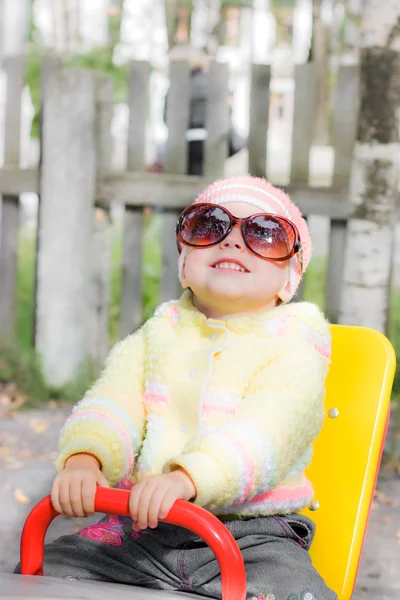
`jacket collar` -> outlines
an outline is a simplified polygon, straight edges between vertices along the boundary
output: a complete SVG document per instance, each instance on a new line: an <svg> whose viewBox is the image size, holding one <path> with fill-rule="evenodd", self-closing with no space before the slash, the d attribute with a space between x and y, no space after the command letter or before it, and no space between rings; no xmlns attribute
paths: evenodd
<svg viewBox="0 0 400 600"><path fill-rule="evenodd" d="M225 319L217 319L207 318L202 312L197 309L193 303L193 296L191 290L185 290L178 302L174 305L178 308L177 321L177 325L182 326L204 326L205 328L224 327L235 333L248 333L252 332L262 334L268 322L279 317L293 317L296 313L300 303L290 304L283 304L279 306L251 313L238 314L229 316Z"/></svg>

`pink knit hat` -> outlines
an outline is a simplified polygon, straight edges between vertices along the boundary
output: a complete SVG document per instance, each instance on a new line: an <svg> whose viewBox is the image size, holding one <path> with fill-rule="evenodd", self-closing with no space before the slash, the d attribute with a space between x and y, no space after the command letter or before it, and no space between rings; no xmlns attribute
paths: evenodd
<svg viewBox="0 0 400 600"><path fill-rule="evenodd" d="M297 226L302 246L303 258L303 272L301 268L297 253L290 259L289 280L287 286L290 300L296 292L302 276L311 260L312 244L307 224L300 211L287 194L264 179L250 176L238 176L227 179L216 181L205 189L196 199L195 203L206 203L222 205L226 203L237 202L243 202L253 205L262 212L280 215L287 218ZM179 258L179 276L181 276L187 249L184 245Z"/></svg>

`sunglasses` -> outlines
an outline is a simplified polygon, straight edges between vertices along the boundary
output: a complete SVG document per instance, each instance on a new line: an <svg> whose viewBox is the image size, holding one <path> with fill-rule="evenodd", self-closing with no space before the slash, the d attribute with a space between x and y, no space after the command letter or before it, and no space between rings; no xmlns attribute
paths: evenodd
<svg viewBox="0 0 400 600"><path fill-rule="evenodd" d="M234 217L227 209L219 205L203 203L192 205L185 209L180 216L176 226L176 231L178 251L181 251L180 244L198 248L205 248L213 246L222 242L236 225L240 227L244 243L250 251L262 259L276 261L285 261L298 254L301 271L303 270L302 248L298 229L291 221L283 217L266 213L255 214L245 218Z"/></svg>

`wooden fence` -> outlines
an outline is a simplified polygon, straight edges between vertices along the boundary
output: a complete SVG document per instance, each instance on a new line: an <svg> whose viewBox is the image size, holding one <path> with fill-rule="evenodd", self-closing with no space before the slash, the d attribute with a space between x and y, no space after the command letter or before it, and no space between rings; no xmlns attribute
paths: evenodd
<svg viewBox="0 0 400 600"><path fill-rule="evenodd" d="M178 214L208 183L223 175L228 149L228 70L225 64L215 63L211 65L204 172L202 177L186 175L187 142L185 137L189 113L189 65L183 61L170 64L170 88L167 115L168 136L164 174L145 172L145 131L149 89L150 63L131 62L128 83L129 124L126 172L111 172L111 122L114 104L111 82L104 73L62 67L57 59L48 59L43 63L41 159L38 169L20 169L19 152L21 92L24 80L24 58L14 56L3 65L7 74L5 164L0 170L0 192L3 196L0 248L0 337L11 336L15 330L18 215L18 198L22 192L37 192L40 198L35 315L37 348L42 356L45 375L49 382L57 386L72 378L82 362L89 355L102 362L109 347L107 329L110 292L110 267L111 231L108 216L110 203L116 201L125 204L122 268L121 336L133 331L142 321L142 248L143 210L149 206L162 208L162 269L159 302L176 297L178 290L174 228ZM358 106L358 68L345 65L339 68L333 121L334 170L332 187L309 186L309 170L316 102L316 72L314 63L296 66L291 178L286 189L305 215L323 215L330 218L330 238L325 311L334 321L338 314L348 208L348 185ZM252 65L248 171L254 175L266 176L269 102L271 73L268 65Z"/></svg>

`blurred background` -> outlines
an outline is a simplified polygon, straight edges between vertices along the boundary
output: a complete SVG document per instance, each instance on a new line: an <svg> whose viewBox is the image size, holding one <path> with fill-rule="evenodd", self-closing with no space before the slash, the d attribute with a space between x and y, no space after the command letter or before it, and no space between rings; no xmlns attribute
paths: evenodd
<svg viewBox="0 0 400 600"><path fill-rule="evenodd" d="M208 183L219 177L248 173L263 176L287 190L309 221L315 253L297 298L316 302L332 321L373 327L389 335L400 360L400 237L399 212L400 4L395 0L379 4L369 0L0 0L0 181L1 215L0 244L0 496L3 508L0 518L0 570L8 571L17 559L19 529L32 503L49 491L58 432L67 413L97 374L112 343L139 327L160 303L179 295L174 234L177 215ZM400 595L399 427L400 375L398 370L393 391L392 415L382 469L355 598L398 598ZM51 536L80 525L59 518Z"/></svg>

